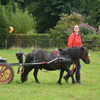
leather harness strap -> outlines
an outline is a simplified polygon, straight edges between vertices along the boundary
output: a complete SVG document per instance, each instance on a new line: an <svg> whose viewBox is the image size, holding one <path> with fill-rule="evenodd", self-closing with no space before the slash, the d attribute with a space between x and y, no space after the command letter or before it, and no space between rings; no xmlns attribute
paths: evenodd
<svg viewBox="0 0 100 100"><path fill-rule="evenodd" d="M59 49L56 53L56 51L54 51L54 57L59 59L54 62L56 62L55 66L61 66L61 63L59 63L60 59L59 60L60 54Z"/></svg>

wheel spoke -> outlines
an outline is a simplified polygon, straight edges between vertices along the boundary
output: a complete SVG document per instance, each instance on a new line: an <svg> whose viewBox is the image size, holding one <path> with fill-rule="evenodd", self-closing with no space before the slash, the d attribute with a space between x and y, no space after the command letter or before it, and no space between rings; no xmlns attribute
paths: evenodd
<svg viewBox="0 0 100 100"><path fill-rule="evenodd" d="M3 72L7 71L8 69L9 68L5 68Z"/></svg>
<svg viewBox="0 0 100 100"><path fill-rule="evenodd" d="M8 80L8 79L5 75L4 73L4 75L5 79Z"/></svg>
<svg viewBox="0 0 100 100"><path fill-rule="evenodd" d="M5 72L4 74L6 74L10 76L10 73Z"/></svg>
<svg viewBox="0 0 100 100"><path fill-rule="evenodd" d="M1 69L1 73L3 70L4 64Z"/></svg>

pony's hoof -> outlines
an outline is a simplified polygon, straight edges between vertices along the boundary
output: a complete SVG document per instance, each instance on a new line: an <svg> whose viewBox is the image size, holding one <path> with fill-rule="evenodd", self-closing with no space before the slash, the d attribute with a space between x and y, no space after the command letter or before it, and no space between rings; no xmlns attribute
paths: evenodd
<svg viewBox="0 0 100 100"><path fill-rule="evenodd" d="M24 83L26 81L21 81L21 83Z"/></svg>
<svg viewBox="0 0 100 100"><path fill-rule="evenodd" d="M62 85L62 83L59 83L59 85Z"/></svg>
<svg viewBox="0 0 100 100"><path fill-rule="evenodd" d="M78 84L76 82L72 82L72 84Z"/></svg>
<svg viewBox="0 0 100 100"><path fill-rule="evenodd" d="M64 77L63 77L66 83L69 83L68 78Z"/></svg>
<svg viewBox="0 0 100 100"><path fill-rule="evenodd" d="M41 83L39 82L35 82L39 84Z"/></svg>
<svg viewBox="0 0 100 100"><path fill-rule="evenodd" d="M80 82L76 82L76 84L85 84L81 82Z"/></svg>
<svg viewBox="0 0 100 100"><path fill-rule="evenodd" d="M62 83L59 83L59 85L62 85Z"/></svg>
<svg viewBox="0 0 100 100"><path fill-rule="evenodd" d="M62 83L57 82L57 84L62 85Z"/></svg>

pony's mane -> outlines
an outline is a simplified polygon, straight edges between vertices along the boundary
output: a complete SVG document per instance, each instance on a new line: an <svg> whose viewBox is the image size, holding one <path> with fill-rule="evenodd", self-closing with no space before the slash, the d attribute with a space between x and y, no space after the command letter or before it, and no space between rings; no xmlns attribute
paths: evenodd
<svg viewBox="0 0 100 100"><path fill-rule="evenodd" d="M74 62L76 62L79 58L80 54L79 49L80 51L80 47L71 47L73 48L69 48L66 50L67 54L69 54Z"/></svg>
<svg viewBox="0 0 100 100"><path fill-rule="evenodd" d="M67 49L59 49L60 53L62 54L66 54Z"/></svg>

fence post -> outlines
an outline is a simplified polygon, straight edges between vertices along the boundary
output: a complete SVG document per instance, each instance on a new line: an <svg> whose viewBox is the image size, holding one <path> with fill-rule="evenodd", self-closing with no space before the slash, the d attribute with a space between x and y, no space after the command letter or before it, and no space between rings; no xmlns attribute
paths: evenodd
<svg viewBox="0 0 100 100"><path fill-rule="evenodd" d="M20 39L20 48L22 44L22 39Z"/></svg>
<svg viewBox="0 0 100 100"><path fill-rule="evenodd" d="M7 39L5 39L5 49L7 49Z"/></svg>
<svg viewBox="0 0 100 100"><path fill-rule="evenodd" d="M92 40L92 51L94 51L94 40Z"/></svg>
<svg viewBox="0 0 100 100"><path fill-rule="evenodd" d="M100 24L99 26L99 32L100 30ZM100 36L100 31L99 34Z"/></svg>

